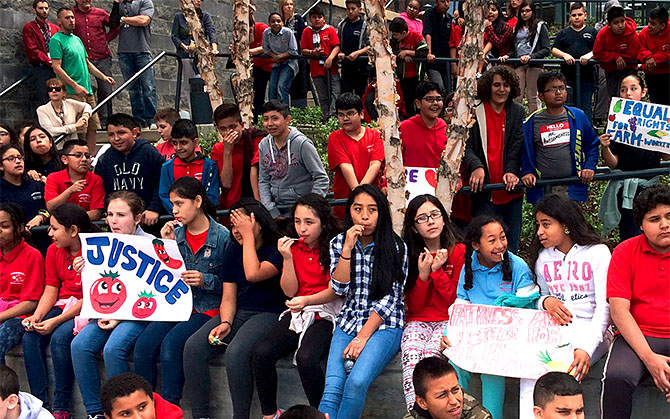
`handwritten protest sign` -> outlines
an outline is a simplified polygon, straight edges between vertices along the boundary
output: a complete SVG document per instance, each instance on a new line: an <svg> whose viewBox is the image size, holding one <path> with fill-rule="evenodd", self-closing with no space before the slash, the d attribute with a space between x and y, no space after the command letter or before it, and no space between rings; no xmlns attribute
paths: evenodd
<svg viewBox="0 0 670 419"><path fill-rule="evenodd" d="M621 143L648 150L670 153L670 107L668 106L620 98L612 98L610 105L608 121L606 132L612 134L612 140Z"/></svg>
<svg viewBox="0 0 670 419"><path fill-rule="evenodd" d="M192 295L190 287L181 279L181 273L186 269L175 241L130 235L107 233L80 234L82 242L82 255L86 261L82 273L82 283L84 299L81 315L90 318L104 318L122 320L179 321L189 320L192 309Z"/></svg>
<svg viewBox="0 0 670 419"><path fill-rule="evenodd" d="M452 346L444 351L445 355L460 368L472 372L511 377L536 379L550 371L567 371L573 360L573 336L575 328L571 326L559 326L546 311L494 306L454 304L447 331L447 336Z"/></svg>
<svg viewBox="0 0 670 419"><path fill-rule="evenodd" d="M436 169L432 168L414 167L405 167L406 187L406 203L408 203L415 197L424 194L429 194L434 195L437 183L436 178Z"/></svg>

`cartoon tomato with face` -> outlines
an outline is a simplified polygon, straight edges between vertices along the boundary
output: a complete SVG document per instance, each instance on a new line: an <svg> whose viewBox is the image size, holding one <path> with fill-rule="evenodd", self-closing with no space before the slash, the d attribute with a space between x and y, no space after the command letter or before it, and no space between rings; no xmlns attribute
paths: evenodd
<svg viewBox="0 0 670 419"><path fill-rule="evenodd" d="M167 266L172 269L178 269L182 266L182 262L178 260L172 259L168 254L165 248L162 240L158 239L154 239L152 242L156 253L159 259Z"/></svg>
<svg viewBox="0 0 670 419"><path fill-rule="evenodd" d="M126 289L124 284L119 278L119 273L111 272L103 272L101 277L95 281L90 289L91 304L94 310L100 313L107 314L114 313L122 306L126 299Z"/></svg>
<svg viewBox="0 0 670 419"><path fill-rule="evenodd" d="M148 318L150 316L156 311L157 303L154 297L153 293L144 291L138 295L139 299L135 303L132 310L132 314L135 318L142 319Z"/></svg>

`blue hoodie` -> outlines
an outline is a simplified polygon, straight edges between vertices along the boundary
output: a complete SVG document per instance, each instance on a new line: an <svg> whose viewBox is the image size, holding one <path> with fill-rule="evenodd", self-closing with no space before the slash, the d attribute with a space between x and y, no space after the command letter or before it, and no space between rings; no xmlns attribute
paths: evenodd
<svg viewBox="0 0 670 419"><path fill-rule="evenodd" d="M219 204L219 170L214 161L199 153L192 161L204 159L204 163L201 182L207 192L207 196L215 207ZM176 157L162 164L160 176L159 196L165 209L171 214L172 212L172 205L169 199L169 190L172 184L175 180L174 175L174 160L180 157Z"/></svg>
<svg viewBox="0 0 670 419"><path fill-rule="evenodd" d="M159 213L164 212L158 193L161 167L165 160L154 146L144 139L138 139L127 155L113 148L106 151L99 159L95 167L95 173L102 177L105 191L107 195L119 190L129 190L135 193L144 200L147 210Z"/></svg>
<svg viewBox="0 0 670 419"><path fill-rule="evenodd" d="M572 157L572 175L576 176L582 169L589 169L595 171L599 155L598 147L599 143L599 138L585 114L582 110L574 107L564 106L567 111L570 129L570 142ZM522 157L522 166L521 175L534 174L538 179L542 177L536 166L536 155L534 143L534 115L545 108L532 112L523 123L524 143ZM582 202L587 200L588 190L588 184L579 183L568 185L568 196L573 200ZM527 189L527 201L533 204L540 200L543 194L542 188L537 187Z"/></svg>

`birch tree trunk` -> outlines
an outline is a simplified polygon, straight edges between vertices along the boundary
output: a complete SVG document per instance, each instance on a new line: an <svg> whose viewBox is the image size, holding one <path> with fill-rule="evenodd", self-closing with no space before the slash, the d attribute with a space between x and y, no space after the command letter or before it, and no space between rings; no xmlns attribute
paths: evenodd
<svg viewBox="0 0 670 419"><path fill-rule="evenodd" d="M252 62L250 58L249 49L250 40L253 35L253 28L250 28L250 0L234 0L233 42L231 48L231 54L235 67L236 76L233 79L233 84L236 94L237 103L241 113L242 121L247 128L253 126L253 81L251 73L252 67Z"/></svg>
<svg viewBox="0 0 670 419"><path fill-rule="evenodd" d="M459 71L456 91L454 97L454 115L448 129L448 141L442 154L437 176L436 196L443 204L450 214L454 197L458 183L460 166L464 154L469 128L472 124L472 112L475 103L477 67L482 57L482 46L486 12L486 0L469 0L463 3L465 18L465 29L461 44Z"/></svg>
<svg viewBox="0 0 670 419"><path fill-rule="evenodd" d="M195 44L195 54L197 58L197 63L200 70L201 76L205 84L205 89L208 93L212 109L216 109L216 107L222 103L223 97L220 85L215 71L214 58L211 52L211 47L203 30L200 19L197 14L194 5L193 0L180 0L182 12L188 25Z"/></svg>
<svg viewBox="0 0 670 419"><path fill-rule="evenodd" d="M391 213L393 228L397 234L401 234L405 208L405 179L401 145L398 127L399 127L396 103L397 96L393 74L394 67L392 61L392 55L388 40L388 31L385 20L384 4L377 0L364 0L370 42L371 58L376 67L377 87L377 98L375 102L379 116L378 123L384 144L386 175L388 187L388 199Z"/></svg>

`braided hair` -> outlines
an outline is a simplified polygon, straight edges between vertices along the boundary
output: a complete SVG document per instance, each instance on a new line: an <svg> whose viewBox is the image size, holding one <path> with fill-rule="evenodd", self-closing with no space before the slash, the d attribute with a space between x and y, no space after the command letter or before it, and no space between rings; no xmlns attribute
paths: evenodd
<svg viewBox="0 0 670 419"><path fill-rule="evenodd" d="M473 286L472 255L474 251L473 243L480 243L482 235L482 230L484 226L493 223L498 223L506 232L507 228L502 219L494 215L486 214L475 217L468 226L465 233L464 242L466 246L464 270L465 270L464 279L464 290L471 290ZM512 281L512 268L508 250L506 250L507 257L503 258L502 265L503 280L508 282Z"/></svg>

